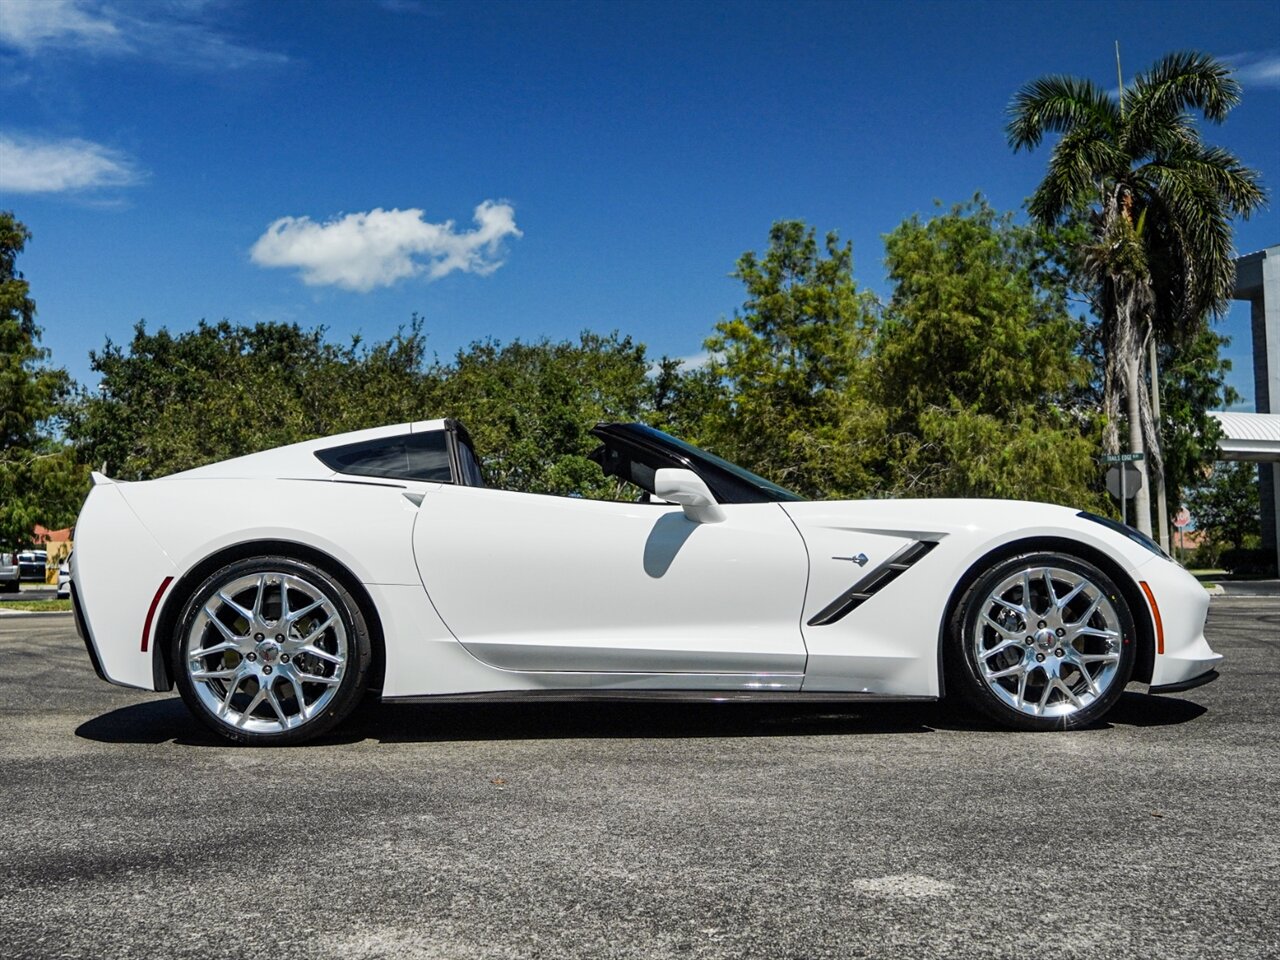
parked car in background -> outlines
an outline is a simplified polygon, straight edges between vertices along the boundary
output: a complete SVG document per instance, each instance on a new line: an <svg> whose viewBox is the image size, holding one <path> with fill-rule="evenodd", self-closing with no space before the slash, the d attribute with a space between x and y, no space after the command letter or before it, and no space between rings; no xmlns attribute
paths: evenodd
<svg viewBox="0 0 1280 960"><path fill-rule="evenodd" d="M69 556L63 559L59 566L56 596L60 599L70 599L70 583L71 579L69 562L71 557Z"/></svg>
<svg viewBox="0 0 1280 960"><path fill-rule="evenodd" d="M47 552L42 550L21 551L18 558L20 570L20 576L22 580L33 580L43 582L46 578Z"/></svg>
<svg viewBox="0 0 1280 960"><path fill-rule="evenodd" d="M20 568L12 553L0 554L0 591L9 592L15 592L19 591Z"/></svg>

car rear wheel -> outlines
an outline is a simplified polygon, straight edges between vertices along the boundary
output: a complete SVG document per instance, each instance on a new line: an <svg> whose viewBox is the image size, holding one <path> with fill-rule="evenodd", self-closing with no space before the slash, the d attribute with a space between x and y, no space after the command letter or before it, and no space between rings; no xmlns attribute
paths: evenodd
<svg viewBox="0 0 1280 960"><path fill-rule="evenodd" d="M343 586L318 566L285 557L266 557L237 561L216 572L190 594L174 636L177 685L187 706L205 725L234 742L257 745L284 745L306 741L332 728L353 710L362 693L371 656L368 629L357 602Z"/></svg>
<svg viewBox="0 0 1280 960"><path fill-rule="evenodd" d="M952 656L958 667L961 694L975 707L1004 725L1028 731L1083 727L1100 719L1120 696L1132 673L1137 637L1133 615L1122 593L1100 568L1077 557L1058 553L1033 553L1006 559L978 578L963 597L951 629Z"/></svg>

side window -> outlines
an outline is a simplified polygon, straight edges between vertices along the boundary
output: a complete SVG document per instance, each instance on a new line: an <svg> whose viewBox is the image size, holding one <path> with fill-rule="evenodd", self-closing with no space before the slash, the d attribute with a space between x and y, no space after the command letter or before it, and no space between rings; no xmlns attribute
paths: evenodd
<svg viewBox="0 0 1280 960"><path fill-rule="evenodd" d="M477 487L484 487L485 483L480 465L470 445L460 439L458 445L458 451L461 468L462 484Z"/></svg>
<svg viewBox="0 0 1280 960"><path fill-rule="evenodd" d="M316 451L317 459L336 472L350 475L394 479L439 482L453 482L445 431L432 431L370 440Z"/></svg>

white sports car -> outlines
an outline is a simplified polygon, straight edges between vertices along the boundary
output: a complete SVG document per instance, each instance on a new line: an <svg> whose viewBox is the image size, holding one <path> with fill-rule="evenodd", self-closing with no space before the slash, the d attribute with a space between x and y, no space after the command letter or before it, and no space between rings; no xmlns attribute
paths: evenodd
<svg viewBox="0 0 1280 960"><path fill-rule="evenodd" d="M1209 597L1199 583L1147 538L1110 520L1055 505L991 500L810 501L658 430L639 424L599 424L594 459L605 473L637 488L634 501L602 501L488 489L467 433L456 420L436 420L371 429L278 448L146 482L124 483L98 475L78 521L71 581L76 621L98 675L114 683L163 692L176 684L188 706L209 727L233 741L275 745L306 740L336 725L369 689L386 700L645 697L930 700L955 692L1004 725L1033 730L1075 728L1102 718L1131 680L1158 692L1187 689L1214 678L1219 660L1202 635Z"/></svg>

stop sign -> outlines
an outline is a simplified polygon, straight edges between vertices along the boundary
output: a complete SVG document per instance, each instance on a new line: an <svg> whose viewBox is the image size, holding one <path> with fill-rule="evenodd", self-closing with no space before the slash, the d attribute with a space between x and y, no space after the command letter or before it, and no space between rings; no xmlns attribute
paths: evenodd
<svg viewBox="0 0 1280 960"><path fill-rule="evenodd" d="M1191 520L1191 516L1188 509L1182 508L1176 515L1173 522L1176 528L1183 528L1189 525Z"/></svg>

